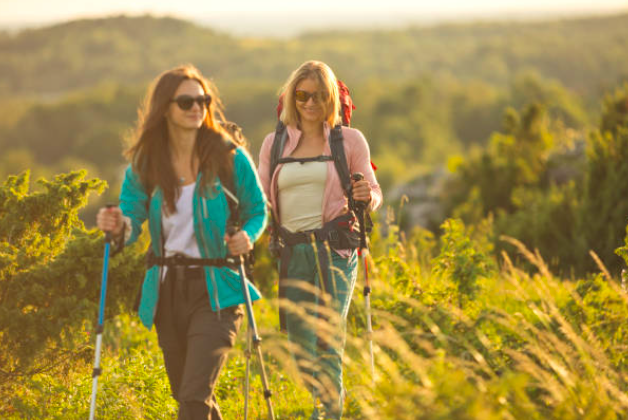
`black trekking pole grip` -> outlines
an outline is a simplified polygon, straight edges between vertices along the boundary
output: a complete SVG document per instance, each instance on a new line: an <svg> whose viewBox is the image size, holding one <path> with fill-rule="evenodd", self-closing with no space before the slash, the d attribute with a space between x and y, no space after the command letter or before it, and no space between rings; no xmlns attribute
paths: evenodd
<svg viewBox="0 0 628 420"><path fill-rule="evenodd" d="M352 199L355 207L356 215L358 219L360 232L360 249L367 249L366 238L366 234L365 215L366 207L367 203L360 201L356 201ZM364 179L364 174L357 172L352 174L351 178L355 181L359 181Z"/></svg>
<svg viewBox="0 0 628 420"><path fill-rule="evenodd" d="M351 198L357 211L364 211L367 205L368 204L362 201L355 201L352 196ZM364 180L364 175L360 172L356 172L351 175L351 179L354 181L359 181Z"/></svg>
<svg viewBox="0 0 628 420"><path fill-rule="evenodd" d="M351 175L352 180L357 181L362 180L364 179L364 175L360 172L356 172Z"/></svg>

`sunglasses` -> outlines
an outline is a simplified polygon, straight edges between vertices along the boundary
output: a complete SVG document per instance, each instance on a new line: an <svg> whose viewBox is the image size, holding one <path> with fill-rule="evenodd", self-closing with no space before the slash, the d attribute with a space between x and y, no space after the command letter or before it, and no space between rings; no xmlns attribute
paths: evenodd
<svg viewBox="0 0 628 420"><path fill-rule="evenodd" d="M181 110L190 110L195 102L199 105L200 108L204 108L209 107L212 101L212 97L209 95L202 95L195 97L188 95L180 95L170 101L172 102L176 102L178 106Z"/></svg>
<svg viewBox="0 0 628 420"><path fill-rule="evenodd" d="M296 90L294 94L296 101L304 103L308 102L311 97L315 103L322 102L326 100L328 96L327 92L321 91L309 92L302 90Z"/></svg>

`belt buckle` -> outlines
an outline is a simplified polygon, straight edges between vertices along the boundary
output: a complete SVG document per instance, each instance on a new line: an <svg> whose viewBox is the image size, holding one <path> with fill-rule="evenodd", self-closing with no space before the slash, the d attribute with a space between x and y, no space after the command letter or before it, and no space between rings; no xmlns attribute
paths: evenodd
<svg viewBox="0 0 628 420"><path fill-rule="evenodd" d="M232 269L237 270L240 264L241 259L235 256L228 255L225 259L224 259L227 264L227 268L228 267Z"/></svg>
<svg viewBox="0 0 628 420"><path fill-rule="evenodd" d="M335 230L331 230L328 235L328 241L331 243L335 244L339 242L339 235L337 231Z"/></svg>
<svg viewBox="0 0 628 420"><path fill-rule="evenodd" d="M183 280L185 277L185 270L186 266L180 263L182 262L179 261L183 260L183 256L179 254L175 254L172 258L174 262L173 267L175 271L175 275L177 280Z"/></svg>

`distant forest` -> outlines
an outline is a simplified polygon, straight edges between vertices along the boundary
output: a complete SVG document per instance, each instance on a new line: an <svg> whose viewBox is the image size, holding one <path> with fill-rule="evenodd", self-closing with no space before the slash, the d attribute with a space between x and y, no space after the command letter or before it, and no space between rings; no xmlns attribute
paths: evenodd
<svg viewBox="0 0 628 420"><path fill-rule="evenodd" d="M502 130L507 109L521 110L531 104L543 105L549 126L558 140L583 136L599 123L601 98L628 79L628 15L530 23L512 22L454 24L398 30L311 32L291 39L239 38L175 18L124 17L82 20L14 33L0 32L0 176L6 176L30 168L34 177L85 167L90 175L106 179L112 188L105 194L114 198L121 173L123 142L136 122L136 111L150 81L163 71L181 63L193 63L219 86L228 118L242 126L255 159L263 137L275 127L277 91L293 69L308 58L326 61L350 88L357 106L352 124L367 136L384 190L390 192L393 186L446 164L455 156L463 158L487 145L493 133Z"/></svg>

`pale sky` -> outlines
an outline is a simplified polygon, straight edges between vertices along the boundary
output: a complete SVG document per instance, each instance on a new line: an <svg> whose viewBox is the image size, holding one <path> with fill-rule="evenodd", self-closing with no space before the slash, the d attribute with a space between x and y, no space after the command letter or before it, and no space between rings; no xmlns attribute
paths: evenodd
<svg viewBox="0 0 628 420"><path fill-rule="evenodd" d="M495 17L519 14L560 14L605 13L617 11L628 11L628 0L386 0L382 1L364 0L318 0L314 1L284 0L185 0L181 1L165 0L106 0L102 1L78 0L0 0L0 24L49 22L122 13L129 14L140 14L149 12L157 15L168 14L188 18L201 19L226 13L242 12L270 14L277 11L286 14L304 14L306 19L308 13L320 14L334 10L343 10L349 20L352 11L359 15L367 14L382 15L396 12L428 19L432 16L442 19L464 16L474 17L489 16Z"/></svg>

